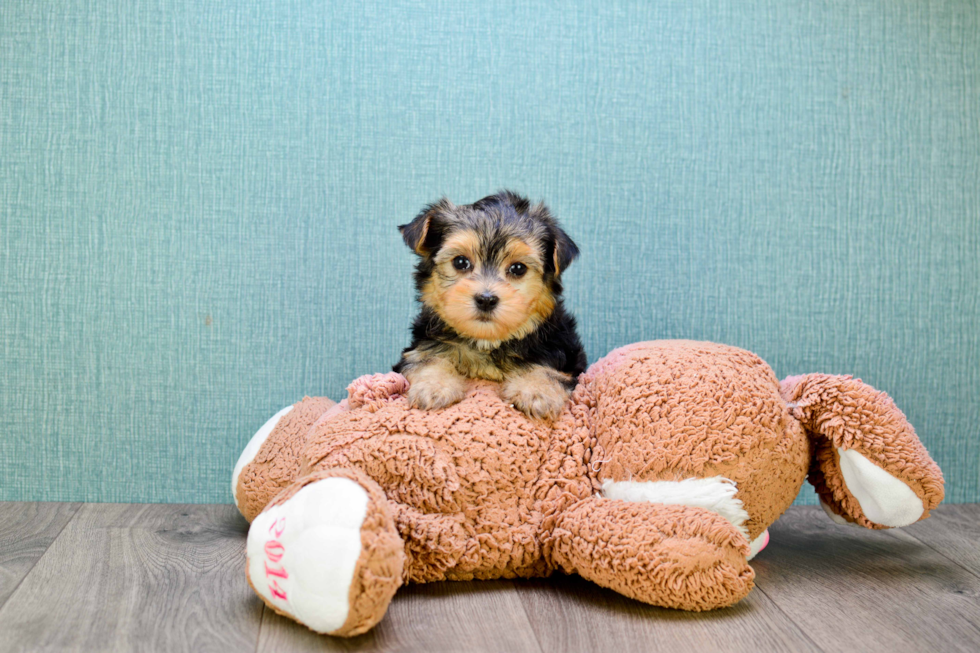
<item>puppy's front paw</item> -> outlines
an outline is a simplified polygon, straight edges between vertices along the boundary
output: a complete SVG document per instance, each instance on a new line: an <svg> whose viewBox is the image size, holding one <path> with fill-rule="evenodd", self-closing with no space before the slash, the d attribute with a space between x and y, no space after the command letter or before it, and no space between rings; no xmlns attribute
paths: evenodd
<svg viewBox="0 0 980 653"><path fill-rule="evenodd" d="M465 387L461 384L452 382L446 383L442 382L437 379L423 379L412 383L408 392L408 400L413 407L427 410L444 408L461 401L465 394Z"/></svg>
<svg viewBox="0 0 980 653"><path fill-rule="evenodd" d="M556 397L544 394L536 395L532 393L522 393L512 400L514 406L532 418L546 420L553 420L558 417L567 399L567 396Z"/></svg>
<svg viewBox="0 0 980 653"><path fill-rule="evenodd" d="M467 380L458 373L452 363L440 357L432 357L427 359L417 360L410 360L403 373L409 384L407 396L410 403L413 407L426 410L443 408L459 402L465 395L467 387Z"/></svg>
<svg viewBox="0 0 980 653"><path fill-rule="evenodd" d="M571 393L567 387L568 377L555 370L541 366L537 366L526 372L508 379L503 386L501 394L504 399L529 416L536 419L553 420L561 413Z"/></svg>

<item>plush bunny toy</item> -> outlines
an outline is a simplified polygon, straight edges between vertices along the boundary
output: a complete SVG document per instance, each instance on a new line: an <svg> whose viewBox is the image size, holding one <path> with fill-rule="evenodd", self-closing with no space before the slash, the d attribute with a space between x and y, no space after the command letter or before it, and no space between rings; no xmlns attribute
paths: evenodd
<svg viewBox="0 0 980 653"><path fill-rule="evenodd" d="M810 374L780 381L757 355L730 346L690 341L654 341L615 349L583 374L569 404L554 422L534 421L501 400L492 382L473 382L464 401L434 412L412 409L406 400L407 380L393 372L355 379L340 405L323 398L307 398L273 416L250 441L234 470L233 489L238 507L251 524L247 540L247 576L253 588L271 608L319 632L345 637L363 633L379 622L399 585L412 582L546 576L556 570L578 575L648 604L699 611L732 605L752 590L754 573L748 562L768 540L767 529L793 501L808 474L830 519L871 528L902 527L924 518L944 498L942 474L890 397L851 377Z"/></svg>

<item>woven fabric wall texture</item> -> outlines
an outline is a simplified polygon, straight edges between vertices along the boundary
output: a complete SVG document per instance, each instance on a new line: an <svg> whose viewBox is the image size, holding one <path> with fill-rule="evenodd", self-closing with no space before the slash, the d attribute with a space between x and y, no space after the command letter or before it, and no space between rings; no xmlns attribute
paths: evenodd
<svg viewBox="0 0 980 653"><path fill-rule="evenodd" d="M949 501L980 501L980 6L970 0L797 0L496 2L180 0L40 1L0 4L0 500L229 502L229 476L239 451L268 416L305 395L339 396L358 374L388 370L407 341L413 307L409 254L394 228L441 195L466 203L506 186L547 201L584 252L566 276L567 295L592 361L618 345L646 339L687 338L724 342L756 351L781 375L812 371L853 374L894 396L946 473Z"/></svg>

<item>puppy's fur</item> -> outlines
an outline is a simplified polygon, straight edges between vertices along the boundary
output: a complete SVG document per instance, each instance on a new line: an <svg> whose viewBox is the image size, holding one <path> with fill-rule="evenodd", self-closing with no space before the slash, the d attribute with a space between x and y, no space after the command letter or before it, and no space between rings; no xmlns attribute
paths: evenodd
<svg viewBox="0 0 980 653"><path fill-rule="evenodd" d="M501 396L531 417L553 420L560 412L587 363L585 353L575 329L575 319L562 307L560 275L578 254L577 247L542 204L531 205L528 200L507 190L469 205L455 206L447 198L426 207L411 223L398 227L407 245L420 257L414 277L422 309L412 326L412 342L393 369L410 381L409 399L414 406L427 409L446 407L460 400L465 394L467 378L479 378L502 382Z"/></svg>

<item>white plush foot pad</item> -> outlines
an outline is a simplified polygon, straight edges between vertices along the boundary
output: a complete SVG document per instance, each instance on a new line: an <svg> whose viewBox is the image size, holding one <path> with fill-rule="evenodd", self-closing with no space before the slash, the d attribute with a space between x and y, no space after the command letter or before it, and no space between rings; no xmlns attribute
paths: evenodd
<svg viewBox="0 0 980 653"><path fill-rule="evenodd" d="M603 495L608 498L634 502L645 502L669 505L683 505L707 509L720 515L729 521L748 538L748 532L744 524L749 518L741 500L736 498L737 490L736 484L727 478L717 476L704 478L691 478L680 481L650 481L646 482L628 481L605 481L602 486Z"/></svg>
<svg viewBox="0 0 980 653"><path fill-rule="evenodd" d="M746 559L750 561L769 544L770 538L768 530L766 530L753 540L750 544L750 552Z"/></svg>
<svg viewBox="0 0 980 653"><path fill-rule="evenodd" d="M847 488L857 500L866 518L876 524L889 527L898 527L910 525L920 518L924 510L923 503L910 487L878 466L856 451L839 448L840 468Z"/></svg>
<svg viewBox="0 0 980 653"><path fill-rule="evenodd" d="M368 494L358 483L346 478L328 478L307 485L284 503L266 510L253 521L247 538L248 572L253 587L266 601L317 632L328 633L341 627L347 618L349 607L349 591L361 550L361 529L368 505Z"/></svg>
<svg viewBox="0 0 980 653"><path fill-rule="evenodd" d="M268 420L256 433L249 441L239 458L234 468L232 478L232 493L236 503L238 502L237 493L238 480L241 472L245 466L252 462L263 444L274 429L278 424L279 420L293 409L293 404L281 410Z"/></svg>

